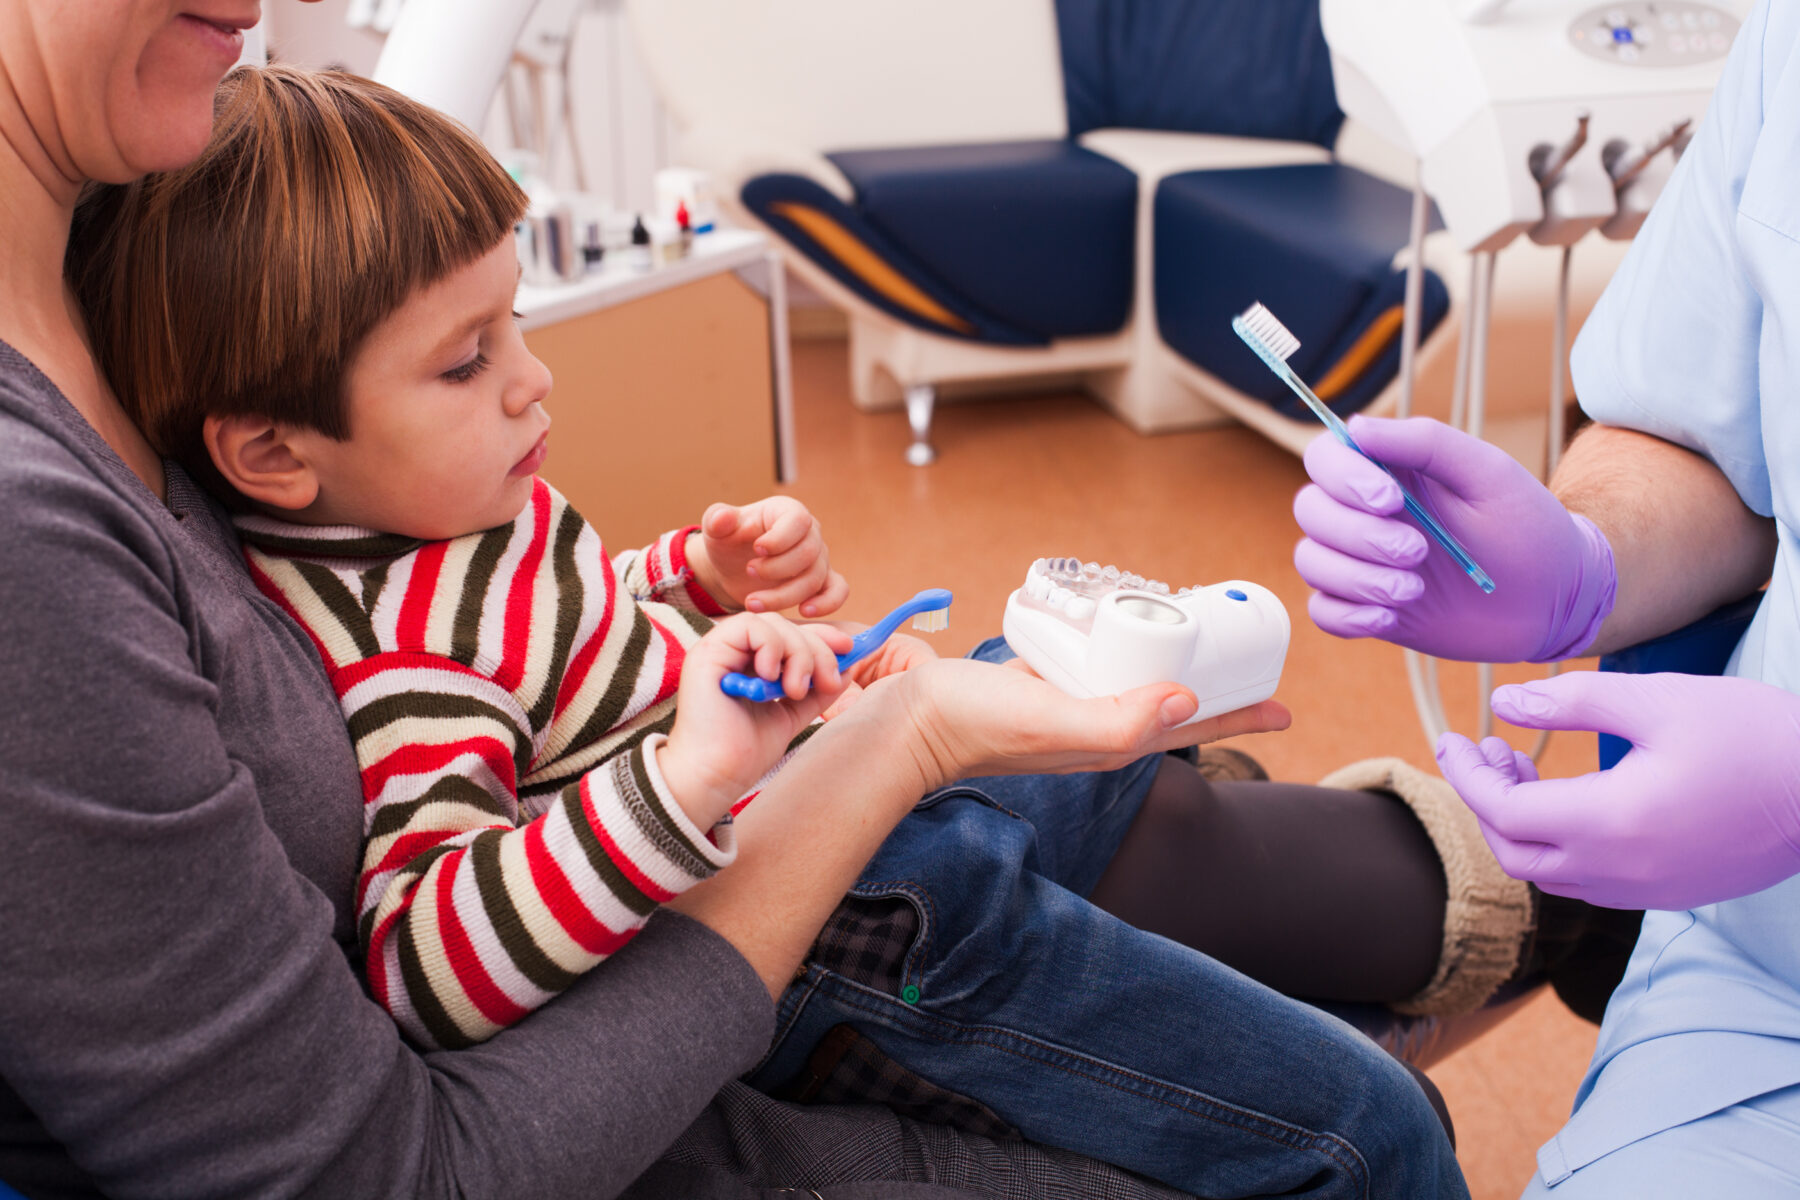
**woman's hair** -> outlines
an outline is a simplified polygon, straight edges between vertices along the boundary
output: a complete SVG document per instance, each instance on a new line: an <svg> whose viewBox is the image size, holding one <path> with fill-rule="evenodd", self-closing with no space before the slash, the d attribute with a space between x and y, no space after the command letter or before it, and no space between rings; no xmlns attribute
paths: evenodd
<svg viewBox="0 0 1800 1200"><path fill-rule="evenodd" d="M89 322L99 364L124 406L155 448L218 485L200 435L208 415L251 414L345 438L350 434L343 382L362 340L413 293L476 260L508 236L525 209L525 196L474 135L455 121L382 85L346 73L278 67L236 70L218 88L213 137L199 159L183 169L126 184L92 186L79 203L64 269Z"/></svg>

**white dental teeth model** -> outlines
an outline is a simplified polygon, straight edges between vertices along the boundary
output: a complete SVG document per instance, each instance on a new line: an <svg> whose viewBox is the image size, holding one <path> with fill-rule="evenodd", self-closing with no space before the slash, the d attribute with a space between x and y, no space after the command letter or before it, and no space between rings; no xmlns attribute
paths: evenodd
<svg viewBox="0 0 1800 1200"><path fill-rule="evenodd" d="M1176 681L1192 690L1200 702L1195 721L1270 699L1278 685L1291 631L1285 607L1270 591L1254 583L1233 581L1171 593L1169 585L1114 568L1067 558L1038 559L1029 567L1024 584L1007 601L1002 630L1011 648L1043 678L1069 694L1081 697L1112 695L1155 682Z"/></svg>

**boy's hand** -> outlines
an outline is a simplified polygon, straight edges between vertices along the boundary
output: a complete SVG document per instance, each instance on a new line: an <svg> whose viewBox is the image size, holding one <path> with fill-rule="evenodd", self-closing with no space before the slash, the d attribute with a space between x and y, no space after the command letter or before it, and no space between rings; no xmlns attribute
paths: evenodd
<svg viewBox="0 0 1800 1200"><path fill-rule="evenodd" d="M697 825L709 829L781 759L792 739L843 692L846 682L837 669L836 656L849 650L850 636L827 624L797 625L772 614L741 614L720 622L687 653L679 682L676 723L658 753L657 764L670 791ZM733 671L782 682L786 699L760 703L728 697L719 689L722 678Z"/></svg>
<svg viewBox="0 0 1800 1200"><path fill-rule="evenodd" d="M837 610L848 596L848 585L840 574L830 568L828 551L818 521L800 501L778 495L742 507L715 503L703 515L698 536L691 538L687 550L689 563L702 587L718 601L751 612L772 612L798 605L801 616L818 617Z"/></svg>

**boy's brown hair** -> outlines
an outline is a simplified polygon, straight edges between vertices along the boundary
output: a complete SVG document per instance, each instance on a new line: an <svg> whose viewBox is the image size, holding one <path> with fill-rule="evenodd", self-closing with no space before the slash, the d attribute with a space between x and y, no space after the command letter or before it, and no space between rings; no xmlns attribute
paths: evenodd
<svg viewBox="0 0 1800 1200"><path fill-rule="evenodd" d="M198 160L179 171L89 189L79 206L64 268L89 322L99 364L126 409L156 449L219 486L201 439L207 415L251 414L345 438L350 432L342 381L363 339L413 293L481 257L509 234L526 207L525 196L472 133L451 119L380 84L344 73L276 66L232 72L217 91L213 137Z"/></svg>

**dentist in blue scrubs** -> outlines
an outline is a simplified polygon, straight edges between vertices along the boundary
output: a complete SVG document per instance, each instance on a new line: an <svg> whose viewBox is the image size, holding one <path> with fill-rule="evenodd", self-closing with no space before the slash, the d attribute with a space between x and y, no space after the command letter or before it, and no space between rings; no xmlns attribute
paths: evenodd
<svg viewBox="0 0 1800 1200"><path fill-rule="evenodd" d="M1499 585L1485 597L1402 516L1398 489L1366 460L1324 436L1306 454L1311 484L1295 500L1305 538L1295 552L1317 624L1336 635L1378 637L1434 654L1477 661L1547 661L1620 649L1674 630L1764 584L1769 588L1724 677L1575 673L1495 691L1494 710L1515 726L1607 731L1633 743L1613 771L1543 782L1503 741L1446 735L1437 751L1444 774L1477 815L1503 868L1548 892L1646 912L1637 948L1611 1001L1569 1122L1540 1151L1531 1200L1643 1197L1742 1200L1800 1196L1800 556L1793 538L1800 515L1800 2L1763 0L1742 29L1706 118L1640 236L1582 332L1571 362L1578 398L1595 423L1572 445L1548 491L1504 453L1431 420L1352 422L1359 443L1427 499Z"/></svg>

